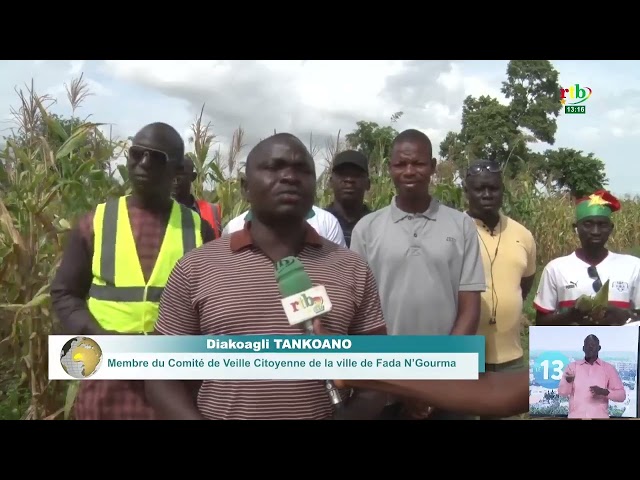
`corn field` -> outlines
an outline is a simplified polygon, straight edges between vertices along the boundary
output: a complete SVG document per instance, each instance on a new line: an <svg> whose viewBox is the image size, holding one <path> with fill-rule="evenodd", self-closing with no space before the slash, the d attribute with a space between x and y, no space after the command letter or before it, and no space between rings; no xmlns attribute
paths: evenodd
<svg viewBox="0 0 640 480"><path fill-rule="evenodd" d="M32 85L17 91L17 107L11 110L15 127L7 137L0 155L0 407L0 418L45 419L70 419L77 382L50 382L47 377L47 336L58 331L58 323L50 307L49 285L60 259L65 235L78 217L109 197L128 193L126 169L113 161L122 157L127 147L126 141L111 138L103 133L106 126L87 120L76 119L75 114L83 102L91 93L81 77L67 85L67 99L72 109L74 121L65 121L50 112L55 100L37 94ZM192 134L187 143L197 171L193 194L197 197L221 203L225 222L249 208L240 192L238 174L243 169L239 159L246 150L242 128L235 130L229 151L223 152L216 148L216 136L200 111L192 126ZM575 248L576 240L573 233L571 199L562 195L550 196L539 193L529 176L524 175L508 183L504 211L530 229L537 240L540 265ZM626 199L616 218L616 229L610 241L611 248L617 251L627 251L640 245L640 205L636 199ZM388 205L395 191L386 173L386 159L375 155L371 160L371 187L366 201L373 210ZM463 193L455 182L454 169L447 161L441 161L433 183L433 194L447 204L460 209L464 208ZM326 145L315 145L312 136L307 141L309 149L319 162L327 164L334 154L347 147L339 134ZM317 205L326 206L332 199L324 172L318 179ZM323 151L326 158L316 158Z"/></svg>

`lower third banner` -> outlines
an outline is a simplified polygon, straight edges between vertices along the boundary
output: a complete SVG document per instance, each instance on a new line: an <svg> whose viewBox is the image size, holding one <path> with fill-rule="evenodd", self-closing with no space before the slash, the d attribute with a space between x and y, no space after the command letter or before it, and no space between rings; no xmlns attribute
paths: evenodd
<svg viewBox="0 0 640 480"><path fill-rule="evenodd" d="M225 380L244 380L401 379L477 379L479 372L484 372L485 356L485 341L483 336L300 336L296 335L268 336L184 336L134 335L96 336L91 337L51 335L49 339L49 379L54 380L155 380Z"/></svg>

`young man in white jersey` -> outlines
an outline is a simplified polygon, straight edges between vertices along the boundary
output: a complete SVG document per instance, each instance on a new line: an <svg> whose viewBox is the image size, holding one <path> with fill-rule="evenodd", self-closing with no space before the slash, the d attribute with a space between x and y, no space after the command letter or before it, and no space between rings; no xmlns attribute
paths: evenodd
<svg viewBox="0 0 640 480"><path fill-rule="evenodd" d="M620 209L620 202L612 195L603 189L577 202L574 228L580 240L581 247L569 255L553 259L544 269L533 305L537 311L536 325L559 325L584 324L584 315L575 308L575 302L582 295L593 296L609 279L609 304L605 317L605 325L623 325L630 321L637 320L637 311L640 306L640 259L633 256L615 253L607 250L606 243L614 227L611 217L613 213Z"/></svg>
<svg viewBox="0 0 640 480"><path fill-rule="evenodd" d="M311 211L306 216L307 221L317 232L321 236L341 246L347 247L342 229L338 220L334 215L327 211L318 207L313 206ZM252 211L247 211L230 220L223 230L223 235L229 235L237 231L241 231L244 227L245 223L252 219Z"/></svg>

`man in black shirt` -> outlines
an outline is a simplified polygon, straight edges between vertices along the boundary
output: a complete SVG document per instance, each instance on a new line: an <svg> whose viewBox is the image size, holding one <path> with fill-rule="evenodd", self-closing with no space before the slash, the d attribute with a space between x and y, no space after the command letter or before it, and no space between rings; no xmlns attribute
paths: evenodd
<svg viewBox="0 0 640 480"><path fill-rule="evenodd" d="M364 196L370 187L368 168L368 158L363 154L354 150L347 150L337 154L333 161L330 183L334 196L334 200L326 209L337 218L343 231L347 247L350 247L351 234L353 229L358 221L370 212L369 208L364 204Z"/></svg>

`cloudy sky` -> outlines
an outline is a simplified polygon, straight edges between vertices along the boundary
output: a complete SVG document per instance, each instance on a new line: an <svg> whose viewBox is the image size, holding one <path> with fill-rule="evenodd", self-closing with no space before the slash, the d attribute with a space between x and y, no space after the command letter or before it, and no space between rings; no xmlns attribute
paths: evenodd
<svg viewBox="0 0 640 480"><path fill-rule="evenodd" d="M277 131L294 133L307 142L311 131L316 140L351 132L360 119L386 124L396 111L405 112L396 129L417 128L428 134L436 147L448 130L459 130L462 100L465 96L486 94L501 98L500 84L504 79L508 61L137 61L75 61L0 61L0 118L10 120L9 107L17 105L16 86L22 87L33 79L38 93L48 93L58 98L55 112L68 115L70 111L63 85L82 72L95 95L88 98L78 116L92 114L93 121L113 124L113 132L120 137L130 136L147 123L161 121L172 124L188 139L191 126L202 106L224 151L235 128L241 126L245 131L246 152L256 141ZM640 75L640 61L552 61L560 73L560 84L580 84L592 88L593 94L587 105L587 115L560 115L555 147L568 147L594 153L605 162L611 190L617 194L640 194L640 175L635 160L640 133Z"/></svg>

